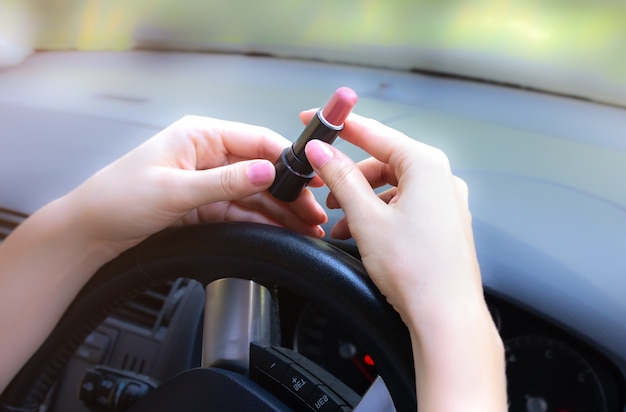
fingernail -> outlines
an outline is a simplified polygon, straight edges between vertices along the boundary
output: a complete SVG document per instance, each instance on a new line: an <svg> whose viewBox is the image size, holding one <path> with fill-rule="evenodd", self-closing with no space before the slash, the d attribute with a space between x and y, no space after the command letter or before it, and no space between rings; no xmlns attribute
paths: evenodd
<svg viewBox="0 0 626 412"><path fill-rule="evenodd" d="M247 171L247 175L251 183L258 186L265 185L272 182L274 178L274 166L270 162L266 161L259 161L253 163L249 165Z"/></svg>
<svg viewBox="0 0 626 412"><path fill-rule="evenodd" d="M320 226L318 226L318 237L322 238L323 237L325 236L325 233L324 229Z"/></svg>
<svg viewBox="0 0 626 412"><path fill-rule="evenodd" d="M307 158L313 167L317 168L321 168L332 158L334 154L329 144L315 139L310 141L307 145L306 149L306 154Z"/></svg>

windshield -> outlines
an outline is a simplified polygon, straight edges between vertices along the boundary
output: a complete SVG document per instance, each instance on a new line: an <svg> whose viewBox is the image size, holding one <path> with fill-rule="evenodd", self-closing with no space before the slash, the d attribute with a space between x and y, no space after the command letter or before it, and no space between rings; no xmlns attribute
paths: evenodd
<svg viewBox="0 0 626 412"><path fill-rule="evenodd" d="M261 54L455 75L581 97L626 107L626 2L614 0L489 0L463 1L421 0L385 1L378 0L350 1L320 0L313 2L290 0L269 0L258 2L239 0L220 1L114 0L4 0L0 8L0 39L42 50L126 50L138 48L150 48L167 50L218 51Z"/></svg>

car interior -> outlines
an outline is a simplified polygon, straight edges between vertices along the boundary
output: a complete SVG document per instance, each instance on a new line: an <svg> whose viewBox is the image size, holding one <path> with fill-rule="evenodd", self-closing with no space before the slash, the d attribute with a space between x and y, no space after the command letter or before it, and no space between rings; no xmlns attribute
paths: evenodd
<svg viewBox="0 0 626 412"><path fill-rule="evenodd" d="M448 154L454 173L468 182L475 240L488 306L505 346L510 411L626 411L626 56L624 50L626 7L618 2L521 1L365 2L360 5L271 1L256 4L243 2L93 1L64 0L26 4L17 0L0 6L0 205L0 241L37 209L74 188L88 177L184 115L199 115L265 126L294 141L303 129L298 112L323 105L339 86L351 87L360 96L353 112L378 120ZM0 397L5 408L14 394L25 411L122 411L147 400L143 410L170 410L184 404L237 410L233 398L249 396L214 384L211 377L181 376L186 370L201 375L208 359L234 352L239 363L223 365L230 380L252 380L281 401L254 410L404 411L415 407L413 365L401 321L366 278L354 240L309 240L283 229L234 223L158 233L135 255L124 255L101 270L25 374ZM357 162L369 155L339 138L334 145ZM327 234L343 212L328 209ZM205 379L206 386L184 400L186 389ZM328 188L310 189L324 206ZM142 260L147 277L132 267L133 258ZM301 393L306 382L317 382L313 393ZM274 375L276 364L289 371ZM265 324L262 332L249 325ZM208 344L218 334L221 343Z"/></svg>

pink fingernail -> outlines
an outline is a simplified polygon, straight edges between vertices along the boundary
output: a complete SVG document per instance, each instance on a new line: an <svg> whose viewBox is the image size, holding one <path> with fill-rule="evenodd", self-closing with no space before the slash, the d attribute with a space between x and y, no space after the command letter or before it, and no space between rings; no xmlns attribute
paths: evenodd
<svg viewBox="0 0 626 412"><path fill-rule="evenodd" d="M249 165L247 171L247 175L250 181L255 185L261 186L272 182L275 174L273 165L267 161L259 161Z"/></svg>
<svg viewBox="0 0 626 412"><path fill-rule="evenodd" d="M319 140L312 140L307 144L306 151L307 158L313 167L318 168L322 167L332 158L334 154L330 145Z"/></svg>

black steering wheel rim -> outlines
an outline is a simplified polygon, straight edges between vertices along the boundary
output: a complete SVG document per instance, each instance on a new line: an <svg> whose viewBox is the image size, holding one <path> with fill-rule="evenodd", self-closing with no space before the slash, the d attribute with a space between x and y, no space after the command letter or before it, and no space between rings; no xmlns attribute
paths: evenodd
<svg viewBox="0 0 626 412"><path fill-rule="evenodd" d="M36 411L65 364L88 334L116 308L156 284L183 276L194 279L205 285L217 279L231 277L251 280L269 287L276 285L292 290L304 298L327 309L344 325L348 331L376 361L378 370L389 390L397 410L416 410L415 383L410 341L408 331L398 315L368 277L360 261L324 241L303 236L285 229L260 224L231 222L171 228L156 234L102 267L91 279L68 309L48 338L7 387L0 398L0 406L7 411Z"/></svg>

